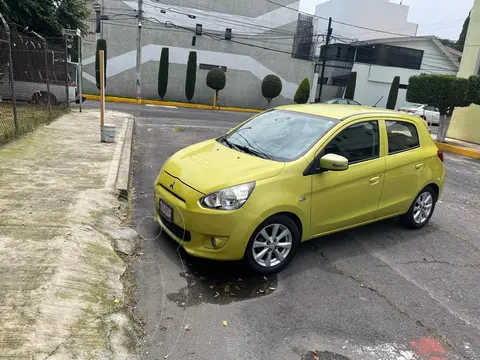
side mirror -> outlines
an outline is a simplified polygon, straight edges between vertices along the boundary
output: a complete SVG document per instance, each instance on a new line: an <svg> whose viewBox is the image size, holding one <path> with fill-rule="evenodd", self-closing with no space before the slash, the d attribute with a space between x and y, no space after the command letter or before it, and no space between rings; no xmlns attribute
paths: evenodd
<svg viewBox="0 0 480 360"><path fill-rule="evenodd" d="M326 170L336 171L340 171L347 170L349 166L349 164L348 159L342 156L336 154L330 153L332 154L327 154L320 158L320 168Z"/></svg>

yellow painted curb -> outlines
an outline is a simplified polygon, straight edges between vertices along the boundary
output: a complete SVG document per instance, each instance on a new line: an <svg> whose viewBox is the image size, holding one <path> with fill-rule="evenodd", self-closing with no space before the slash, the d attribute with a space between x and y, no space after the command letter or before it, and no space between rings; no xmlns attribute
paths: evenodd
<svg viewBox="0 0 480 360"><path fill-rule="evenodd" d="M151 100L139 100L128 98L114 97L110 96L106 96L105 100L109 102L129 103L142 104L157 105L168 106L172 106L184 108L200 109L207 110L214 110L229 111L238 112L255 113L259 113L263 111L263 110L243 108L229 107L214 107L210 105L199 104L191 103L186 103L165 101ZM85 98L88 100L100 100L100 96L96 95L84 94Z"/></svg>
<svg viewBox="0 0 480 360"><path fill-rule="evenodd" d="M443 151L450 152L458 154L476 159L480 159L480 151L477 150L460 147L447 144L446 143L436 142L437 147L441 150Z"/></svg>

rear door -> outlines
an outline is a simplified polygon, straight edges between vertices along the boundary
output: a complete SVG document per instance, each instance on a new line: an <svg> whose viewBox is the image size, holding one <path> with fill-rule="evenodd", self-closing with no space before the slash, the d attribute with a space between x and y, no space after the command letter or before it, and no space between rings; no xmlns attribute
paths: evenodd
<svg viewBox="0 0 480 360"><path fill-rule="evenodd" d="M379 206L379 217L384 217L397 214L405 213L410 206L421 185L428 167L425 161L425 155L421 147L419 136L419 130L414 120L386 120L384 134L387 140L388 150L387 148L385 179Z"/></svg>

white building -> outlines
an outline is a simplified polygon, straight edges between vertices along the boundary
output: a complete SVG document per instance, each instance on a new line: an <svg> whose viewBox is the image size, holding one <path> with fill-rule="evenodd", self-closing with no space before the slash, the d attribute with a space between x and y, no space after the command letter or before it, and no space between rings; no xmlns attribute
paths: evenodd
<svg viewBox="0 0 480 360"><path fill-rule="evenodd" d="M400 38L379 39L362 42L363 48L384 47L369 58L359 57L359 48L357 48L356 56L352 71L357 72L357 78L355 96L355 100L364 105L374 105L380 98L377 107L385 107L391 83L395 76L400 76L400 88L397 101L397 108L406 105L406 90L410 76L423 73L456 75L459 68L458 60L436 37L430 36L428 37ZM409 49L401 56L402 49Z"/></svg>
<svg viewBox="0 0 480 360"><path fill-rule="evenodd" d="M332 25L334 36L349 39L355 39L360 41L381 38L385 38L388 34L370 30L368 29L375 29L410 36L414 36L417 34L418 24L407 22L409 6L393 3L388 0L331 0L316 6L315 17L315 33L319 34L326 33L328 26L328 18L331 17L334 21ZM356 27L344 24L356 25Z"/></svg>

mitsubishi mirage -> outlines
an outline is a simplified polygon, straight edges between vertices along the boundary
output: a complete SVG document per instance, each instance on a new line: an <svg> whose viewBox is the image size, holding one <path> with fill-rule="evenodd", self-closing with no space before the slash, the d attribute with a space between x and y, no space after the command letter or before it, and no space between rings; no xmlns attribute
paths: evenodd
<svg viewBox="0 0 480 360"><path fill-rule="evenodd" d="M265 274L280 271L291 261L301 242L325 235L399 215L405 225L414 229L421 229L431 218L442 190L445 175L442 152L437 149L422 119L399 112L366 107L344 105L310 104L278 107L256 115L218 138L201 142L180 150L165 162L155 182L155 219L167 234L179 243L190 255L217 260L243 260L256 271Z"/></svg>

